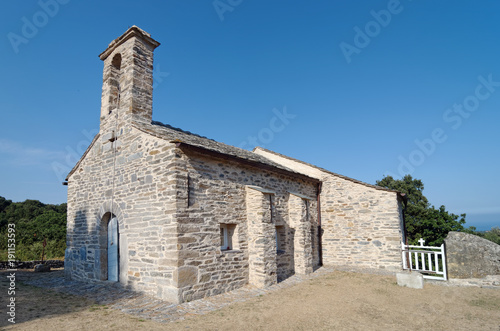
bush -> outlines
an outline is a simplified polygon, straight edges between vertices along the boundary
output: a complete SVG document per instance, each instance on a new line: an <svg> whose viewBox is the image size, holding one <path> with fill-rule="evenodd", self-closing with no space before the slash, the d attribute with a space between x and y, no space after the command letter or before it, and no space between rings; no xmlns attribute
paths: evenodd
<svg viewBox="0 0 500 331"><path fill-rule="evenodd" d="M10 223L15 225L16 260L24 261L41 259L44 238L47 240L44 259L51 259L64 257L66 245L66 203L58 205L44 204L36 200L27 200L23 202L13 202L0 196L0 260L8 260L8 253L7 249L8 239L8 227Z"/></svg>
<svg viewBox="0 0 500 331"><path fill-rule="evenodd" d="M493 242L500 245L500 228L498 227L492 227L490 231L486 231L483 235L483 239L484 238Z"/></svg>

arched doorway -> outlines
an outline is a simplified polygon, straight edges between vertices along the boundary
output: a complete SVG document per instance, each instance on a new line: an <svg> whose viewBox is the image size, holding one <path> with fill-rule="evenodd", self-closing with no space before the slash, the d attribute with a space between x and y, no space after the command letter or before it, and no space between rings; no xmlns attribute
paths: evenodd
<svg viewBox="0 0 500 331"><path fill-rule="evenodd" d="M107 269L108 280L117 282L119 279L119 240L118 221L114 215L109 221L107 227Z"/></svg>

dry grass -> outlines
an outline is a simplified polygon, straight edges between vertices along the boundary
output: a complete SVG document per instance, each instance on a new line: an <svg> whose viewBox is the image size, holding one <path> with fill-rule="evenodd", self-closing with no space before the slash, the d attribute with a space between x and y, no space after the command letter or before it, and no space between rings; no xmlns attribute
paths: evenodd
<svg viewBox="0 0 500 331"><path fill-rule="evenodd" d="M76 296L59 293L21 284L16 294L16 325L8 325L4 312L0 319L0 325L9 330L36 330L48 328L55 330L175 330L183 329L198 330L320 330L399 330L403 329L420 330L500 330L500 290L493 289L448 287L426 284L423 290L398 287L394 277L339 272L335 272L283 290L260 296L248 301L231 305L206 315L186 316L186 320L164 324L138 318ZM5 274L1 273L2 308L6 289Z"/></svg>

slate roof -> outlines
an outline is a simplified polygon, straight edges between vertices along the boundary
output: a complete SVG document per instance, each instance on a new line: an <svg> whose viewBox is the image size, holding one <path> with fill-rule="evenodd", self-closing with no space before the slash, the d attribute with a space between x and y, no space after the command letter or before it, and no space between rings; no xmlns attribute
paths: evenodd
<svg viewBox="0 0 500 331"><path fill-rule="evenodd" d="M292 176L299 177L315 182L319 182L318 179L302 174L270 160L265 157L244 149L222 143L206 137L202 136L153 120L151 124L140 122L133 122L132 126L144 132L165 140L172 142L194 147L200 151L206 151L230 157L237 161L246 161L245 163L271 170L277 170L280 172L285 172Z"/></svg>
<svg viewBox="0 0 500 331"><path fill-rule="evenodd" d="M167 140L170 142L193 147L199 150L213 153L230 157L237 161L243 161L254 166L265 168L298 177L315 182L320 182L320 180L296 171L270 160L265 157L253 152L258 149L310 166L328 174L359 184L379 190L387 191L396 193L406 200L405 194L400 192L375 185L370 184L345 176L332 172L320 167L278 153L261 147L256 147L251 151L222 143L209 138L156 121L152 121L150 124L141 122L134 121L132 126L143 132L147 133L159 138ZM70 172L66 178L66 182L70 175L75 171L90 149L98 139L99 134L97 134L90 145L77 163Z"/></svg>

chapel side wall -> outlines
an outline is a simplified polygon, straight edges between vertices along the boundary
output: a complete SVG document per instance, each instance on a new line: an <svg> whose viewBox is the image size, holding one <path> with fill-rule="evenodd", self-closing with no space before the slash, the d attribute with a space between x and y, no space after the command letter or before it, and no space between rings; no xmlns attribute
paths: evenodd
<svg viewBox="0 0 500 331"><path fill-rule="evenodd" d="M381 190L337 176L312 166L260 149L256 149L255 153L262 155L293 170L321 180L323 182L320 196L321 202L322 255L324 265L382 269L393 271L401 271L402 265L400 243L402 239L403 219L402 205L398 199L396 192Z"/></svg>
<svg viewBox="0 0 500 331"><path fill-rule="evenodd" d="M272 200L272 223L284 227L287 232L293 232L288 221L288 209L287 204L290 190L315 197L316 191L314 184L259 169L249 167L230 161L217 159L193 152L187 152L185 156L186 163L188 192L183 211L179 211L178 223L179 229L179 286L181 301L186 301L214 295L241 287L249 282L249 228L247 222L246 185L256 185L276 192L264 198ZM287 243L285 251L280 257L278 271L284 279L294 273L293 254L293 237L288 236L284 239ZM236 231L233 237L233 251L220 251L220 223L236 224ZM316 213L312 210L310 220L316 225ZM317 206L313 201L310 208L314 210ZM269 237L274 241L274 234Z"/></svg>
<svg viewBox="0 0 500 331"><path fill-rule="evenodd" d="M327 265L366 268L385 269L391 271L398 271L402 268L400 244L402 239L401 226L401 205L395 192L384 191L358 184L338 177L330 176L324 183L321 198L322 207L323 251L323 263Z"/></svg>
<svg viewBox="0 0 500 331"><path fill-rule="evenodd" d="M134 128L129 127L116 139L117 149L115 158L109 134L100 136L68 181L68 225L65 273L71 278L84 281L106 280L106 252L104 248L108 239L105 236L106 224L101 224L101 216L112 209L118 218L120 238L120 283L125 286L151 294L163 299L178 302L178 293L173 280L177 262L177 226L175 222L176 199L175 195L176 169L174 148L162 140L143 133ZM113 190L113 167L115 181Z"/></svg>

